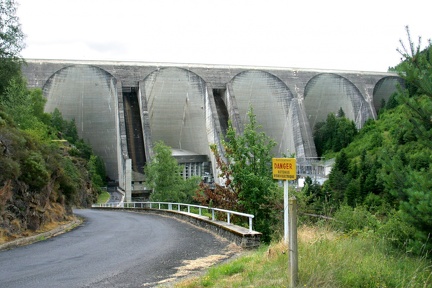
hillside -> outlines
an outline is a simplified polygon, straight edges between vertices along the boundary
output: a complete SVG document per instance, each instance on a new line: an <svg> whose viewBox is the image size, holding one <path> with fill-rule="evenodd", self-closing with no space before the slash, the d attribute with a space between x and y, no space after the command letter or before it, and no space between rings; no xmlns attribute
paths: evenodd
<svg viewBox="0 0 432 288"><path fill-rule="evenodd" d="M64 139L60 139L56 136L51 136L55 130L46 125L33 121L40 124L38 128L18 129L22 125L17 125L17 119L13 119L5 112L0 110L0 243L34 232L48 225L70 219L72 212L72 207L76 206L89 207L97 198L99 189L94 187L91 173L89 173L90 159L83 156L82 151ZM43 115L49 119L49 115Z"/></svg>
<svg viewBox="0 0 432 288"><path fill-rule="evenodd" d="M334 138L329 138L330 133L319 133L321 143L329 143L323 155L336 155L336 160L328 181L321 187L311 184L306 188L307 202L306 208L317 214L325 214L342 218L338 229L346 232L370 229L380 234L397 247L411 254L431 256L432 247L431 237L432 225L432 151L432 49L431 42L423 51L409 39L409 51L402 47L400 52L404 60L395 69L404 80L404 85L387 102L383 102L377 120L369 120L359 132L347 143L338 146L338 150L334 150ZM347 125L343 125L340 131L333 132L336 135L345 135ZM334 124L342 118L334 116L329 118ZM322 127L330 127L329 123L324 123Z"/></svg>

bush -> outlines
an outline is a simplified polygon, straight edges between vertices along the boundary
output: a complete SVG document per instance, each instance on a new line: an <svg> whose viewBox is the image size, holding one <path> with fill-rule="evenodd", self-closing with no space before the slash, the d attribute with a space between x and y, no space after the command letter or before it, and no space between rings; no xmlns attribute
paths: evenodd
<svg viewBox="0 0 432 288"><path fill-rule="evenodd" d="M415 228L406 222L402 220L402 214L400 210L388 213L388 218L386 222L381 225L377 231L378 236L383 238L394 247L400 249L404 250L408 252L411 251L413 242L413 235L415 235Z"/></svg>
<svg viewBox="0 0 432 288"><path fill-rule="evenodd" d="M340 231L346 232L363 230L370 229L374 230L378 227L379 223L375 216L370 213L365 207L361 206L354 208L347 205L342 205L339 209L335 214L334 217L337 220L332 223L334 228Z"/></svg>
<svg viewBox="0 0 432 288"><path fill-rule="evenodd" d="M42 156L39 152L30 152L28 156L23 160L21 165L22 169L22 175L19 177L28 184L29 184L31 188L36 189L40 189L46 185L47 185L49 180L50 176L46 168L45 162Z"/></svg>

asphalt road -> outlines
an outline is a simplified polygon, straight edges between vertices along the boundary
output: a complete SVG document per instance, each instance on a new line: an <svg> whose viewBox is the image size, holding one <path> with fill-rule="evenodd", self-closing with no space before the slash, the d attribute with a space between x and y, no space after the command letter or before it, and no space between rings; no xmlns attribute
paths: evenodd
<svg viewBox="0 0 432 288"><path fill-rule="evenodd" d="M73 211L78 215L85 217L86 221L79 227L71 231L50 239L10 250L0 252L0 287L4 288L21 287L57 287L149 287L156 286L159 281L170 278L182 264L182 260L190 260L212 255L227 253L229 243L216 237L208 232L172 218L151 214L143 214L128 212L84 209Z"/></svg>

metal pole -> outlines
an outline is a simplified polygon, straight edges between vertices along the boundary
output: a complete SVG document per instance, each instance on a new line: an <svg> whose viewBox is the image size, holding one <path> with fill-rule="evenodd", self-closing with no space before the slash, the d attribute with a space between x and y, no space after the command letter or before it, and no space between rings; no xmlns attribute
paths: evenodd
<svg viewBox="0 0 432 288"><path fill-rule="evenodd" d="M289 239L289 269L290 287L295 288L298 283L298 258L297 235L297 201L295 197L289 198L289 204L290 208L289 209L290 213L289 220L290 218L289 227L290 234Z"/></svg>
<svg viewBox="0 0 432 288"><path fill-rule="evenodd" d="M285 244L289 245L288 244L289 234L289 229L288 224L289 218L288 191L288 180L285 180L284 183L284 238Z"/></svg>

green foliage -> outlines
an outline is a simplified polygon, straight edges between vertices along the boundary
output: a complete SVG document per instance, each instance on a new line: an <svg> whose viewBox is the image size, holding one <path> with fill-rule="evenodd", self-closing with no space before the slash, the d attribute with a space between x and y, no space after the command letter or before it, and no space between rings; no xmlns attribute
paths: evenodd
<svg viewBox="0 0 432 288"><path fill-rule="evenodd" d="M315 182L308 176L305 179L305 183L303 189L302 187L301 193L294 193L299 203L304 202L304 205L298 209L300 210L309 213L317 214L321 213L328 214L332 208L330 205L330 194L326 194L326 189L323 189L319 184Z"/></svg>
<svg viewBox="0 0 432 288"><path fill-rule="evenodd" d="M182 203L192 203L193 195L197 187L200 180L199 177L192 177L184 181L180 174L181 168L178 164L177 160L172 156L171 148L167 146L162 142L157 142L154 147L155 155L151 162L145 165L144 172L146 176L146 183L153 191L149 198L153 201L162 201Z"/></svg>
<svg viewBox="0 0 432 288"><path fill-rule="evenodd" d="M214 145L211 146L212 151L215 155L217 166L222 173L218 176L223 178L225 182L225 187L217 187L214 192L202 188L198 193L198 199L204 204L211 202L219 207L252 214L255 216L254 221L254 225L255 229L263 234L263 241L267 242L271 240L272 228L276 221L277 217L276 213L279 202L278 191L276 183L272 178L272 169L271 165L272 157L271 151L275 144L273 140L269 138L262 132L258 132L259 126L256 121L256 117L252 108L248 111L249 121L245 126L244 131L242 135L238 135L230 121L226 135L226 141L223 142L224 150L224 159Z"/></svg>
<svg viewBox="0 0 432 288"><path fill-rule="evenodd" d="M81 186L80 172L79 171L70 158L65 158L61 160L61 165L58 177L59 183L59 189L62 194L66 196L66 201L69 203L76 203L78 191Z"/></svg>
<svg viewBox="0 0 432 288"><path fill-rule="evenodd" d="M335 213L334 217L336 221L332 221L332 226L338 230L343 232L358 231L366 229L370 229L373 230L377 228L379 223L375 216L368 211L367 207L361 206L357 206L355 209L348 205L342 205Z"/></svg>
<svg viewBox="0 0 432 288"><path fill-rule="evenodd" d="M46 100L40 89L28 90L26 82L21 74L21 67L22 61L18 55L23 46L23 36L16 15L16 5L14 0L0 1L0 199L0 221L3 231L14 233L14 225L10 225L11 221L16 222L21 229L31 229L35 230L46 221L63 219L61 214L71 212L71 206L87 206L96 200L96 194L87 170L87 159L91 158L91 147L83 142L80 144L74 121L68 122L63 120L59 111L54 118L64 125L65 133L61 130L57 130L55 125L51 125L51 115L43 112ZM98 167L100 161L92 159L92 174L94 182L100 182L97 175L102 173ZM52 141L61 138L62 133L78 144L72 149L62 141ZM43 215L35 211L44 211ZM81 158L82 154L86 159ZM32 220L28 221L31 216Z"/></svg>
<svg viewBox="0 0 432 288"><path fill-rule="evenodd" d="M314 227L300 227L298 233L298 247L299 256L298 283L297 287L398 287L430 287L432 283L432 275L431 262L421 257L412 257L403 253L398 253L389 248L383 240L369 230L364 232L360 231L351 235L342 235L326 229ZM176 283L176 287L190 288L207 287L286 287L289 282L289 274L287 270L288 257L287 246L282 243L273 243L268 246L264 245L255 251L249 252L230 261L213 266L203 275L187 279Z"/></svg>
<svg viewBox="0 0 432 288"><path fill-rule="evenodd" d="M421 38L415 46L407 29L409 48L401 41L402 48L398 50L405 59L398 67L398 71L407 84L405 89L400 91L397 98L404 112L404 116L395 130L400 133L393 133L396 141L389 152L394 156L391 160L386 157L382 176L387 185L389 192L400 201L401 218L416 229L411 245L414 253L431 252L432 248L431 234L432 228L432 196L430 192L432 187L432 181L430 176L432 171L432 123L431 119L432 111L432 46L430 40L428 47L421 52ZM400 183L396 187L395 183Z"/></svg>
<svg viewBox="0 0 432 288"><path fill-rule="evenodd" d="M64 119L60 111L56 107L51 114L51 124L55 129L58 133L58 137L66 139L70 143L76 145L78 150L81 150L83 157L90 159L91 151L87 151L92 147L85 147L88 146L84 141L79 138L77 130L76 125L75 119L68 121Z"/></svg>
<svg viewBox="0 0 432 288"><path fill-rule="evenodd" d="M1 30L0 37L0 58L16 58L24 47L24 35L21 30L21 26L19 22L19 19L16 14L17 9L17 5L14 0L2 0L0 3L0 26Z"/></svg>
<svg viewBox="0 0 432 288"><path fill-rule="evenodd" d="M5 112L9 114L13 119L17 125L23 125L24 129L28 127L31 123L32 119L27 119L34 117L31 113L31 107L29 104L29 92L27 89L25 81L22 77L18 77L12 78L6 87L4 92L0 100L0 104L3 108Z"/></svg>
<svg viewBox="0 0 432 288"><path fill-rule="evenodd" d="M23 79L20 75L11 79L0 100L0 185L9 181L23 187L27 187L35 195L48 191L54 200L66 206L73 205L87 205L92 202L93 196L85 195L92 192L92 185L86 182L87 176L86 165L80 157L90 160L92 153L91 147L78 138L74 121L69 122L62 119L61 114L58 110L53 116L44 112L45 99L40 89L28 90ZM105 173L101 168L102 163L100 159L94 158L89 166L96 169L90 174L98 186L105 177ZM76 142L73 149L61 143L51 141L64 134L55 129L59 126L51 125L53 118L61 124L65 135ZM13 197L24 197L17 194ZM54 191L50 189L59 189Z"/></svg>
<svg viewBox="0 0 432 288"><path fill-rule="evenodd" d="M3 95L0 99L0 106L3 108L4 112L8 114L12 120L12 123L21 129L26 131L34 137L42 140L50 138L51 129L48 125L50 116L44 112L44 106L47 100L43 97L41 89L28 90L25 81L20 75L11 79L9 86L6 87Z"/></svg>
<svg viewBox="0 0 432 288"><path fill-rule="evenodd" d="M106 172L104 163L101 158L95 155L91 155L88 164L88 170L90 174L90 176L92 180L93 185L94 185L99 188L98 189L99 193L101 192L100 187L102 187L105 183L104 179L105 179Z"/></svg>
<svg viewBox="0 0 432 288"><path fill-rule="evenodd" d="M81 157L90 161L93 154L92 147L82 139L79 138L77 130L76 125L75 119L68 121L64 119L60 111L56 107L52 113L51 113L49 118L49 122L54 129L52 133L56 134L58 139L64 139L68 141L73 147L69 153L74 156ZM105 180L105 171L99 170L101 178Z"/></svg>
<svg viewBox="0 0 432 288"><path fill-rule="evenodd" d="M50 199L53 203L57 202L68 207L72 205L87 205L92 202L91 187L85 167L85 160L77 158L73 158L68 155L66 147L60 144L47 140L43 140L28 133L8 125L0 128L0 141L1 145L0 162L0 185L10 182L14 188L14 193L11 201L18 198L17 203L22 203L23 199L29 199L28 192L32 194L35 199ZM7 204L13 205L14 201Z"/></svg>
<svg viewBox="0 0 432 288"><path fill-rule="evenodd" d="M399 250L407 252L413 252L413 247L416 231L417 230L406 221L402 219L403 215L402 211L391 210L387 212L387 220L381 225L377 231L377 235L382 238L387 240L385 241Z"/></svg>
<svg viewBox="0 0 432 288"><path fill-rule="evenodd" d="M333 113L328 115L325 122L321 122L316 124L314 130L314 138L315 144L317 151L318 156L321 156L329 152L337 152L344 148L353 141L354 138L357 134L357 130L354 122L347 119L341 107L336 117Z"/></svg>
<svg viewBox="0 0 432 288"><path fill-rule="evenodd" d="M85 140L80 139L75 142L72 142L73 145L74 143L75 148L71 150L71 154L75 156L81 157L85 159L90 160L90 159L93 154L92 147L87 143L83 141Z"/></svg>
<svg viewBox="0 0 432 288"><path fill-rule="evenodd" d="M406 28L407 33L408 47L401 39L400 41L401 47L397 50L403 58L403 60L396 68L402 78L406 81L408 94L412 96L417 95L432 95L432 59L431 40L428 41L427 49L421 50L421 37L419 37L417 45L412 41L408 25Z"/></svg>
<svg viewBox="0 0 432 288"><path fill-rule="evenodd" d="M111 196L111 194L110 193L106 191L102 191L98 196L97 201L98 204L103 204L108 202Z"/></svg>
<svg viewBox="0 0 432 288"><path fill-rule="evenodd" d="M335 164L329 176L329 179L327 184L329 189L328 193L330 197L330 200L336 207L342 203L346 198L346 197L351 195L345 195L345 191L349 185L353 178L350 172L349 160L344 149L337 155L336 159ZM353 189L353 187L350 188Z"/></svg>
<svg viewBox="0 0 432 288"><path fill-rule="evenodd" d="M336 215L354 221L361 211L355 209L365 209L378 217L382 222L380 230L391 236L391 242L397 246L413 253L431 255L432 247L431 234L432 224L432 179L432 123L431 119L432 111L432 43L423 51L411 41L408 30L409 48L404 46L399 50L404 58L403 62L397 66L397 70L405 81L405 87L401 87L381 112L377 121L368 121L353 142L338 154L335 165L325 186L331 196L329 200L343 205ZM357 229L355 223L347 226L342 230ZM368 223L369 219L365 216L357 223ZM397 225L404 229L399 233L394 233ZM335 118L331 118L329 122L333 123Z"/></svg>
<svg viewBox="0 0 432 288"><path fill-rule="evenodd" d="M55 130L60 132L61 134L64 130L65 122L61 113L58 108L55 108L53 112L51 114L51 124L55 129Z"/></svg>
<svg viewBox="0 0 432 288"><path fill-rule="evenodd" d="M29 184L31 189L40 189L49 183L48 182L50 176L45 164L45 162L41 154L35 151L31 151L22 161L21 166L21 170L25 173L21 174L20 179Z"/></svg>
<svg viewBox="0 0 432 288"><path fill-rule="evenodd" d="M2 0L0 3L0 95L3 95L5 89L9 84L10 80L20 75L21 71L21 64L22 60L20 59L19 54L24 47L24 37L19 20L16 14L17 6L14 0Z"/></svg>

